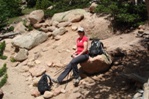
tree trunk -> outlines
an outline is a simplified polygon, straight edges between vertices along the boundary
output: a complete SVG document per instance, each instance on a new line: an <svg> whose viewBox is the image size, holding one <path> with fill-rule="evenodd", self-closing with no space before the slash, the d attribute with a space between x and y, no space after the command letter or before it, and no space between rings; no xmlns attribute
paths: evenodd
<svg viewBox="0 0 149 99"><path fill-rule="evenodd" d="M146 6L147 6L148 18L148 27L149 25L149 0L145 0Z"/></svg>

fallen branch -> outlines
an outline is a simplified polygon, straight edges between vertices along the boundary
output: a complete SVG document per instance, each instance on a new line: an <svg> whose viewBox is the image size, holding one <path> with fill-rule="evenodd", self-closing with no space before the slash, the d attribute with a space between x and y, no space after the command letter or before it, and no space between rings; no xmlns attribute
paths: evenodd
<svg viewBox="0 0 149 99"><path fill-rule="evenodd" d="M14 36L21 33L17 33L11 32L9 33L5 33L7 34L0 35L0 38L6 38L12 36Z"/></svg>

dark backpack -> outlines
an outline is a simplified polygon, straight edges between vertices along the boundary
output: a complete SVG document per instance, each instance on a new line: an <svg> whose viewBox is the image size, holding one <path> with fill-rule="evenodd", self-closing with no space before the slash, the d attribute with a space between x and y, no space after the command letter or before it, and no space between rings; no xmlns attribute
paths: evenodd
<svg viewBox="0 0 149 99"><path fill-rule="evenodd" d="M40 94L44 94L45 91L49 91L51 87L52 84L50 76L46 74L43 74L40 80L39 81L37 87L38 85L38 89L40 93ZM49 80L48 81L48 79L49 79ZM50 81L50 82L49 83L49 81Z"/></svg>
<svg viewBox="0 0 149 99"><path fill-rule="evenodd" d="M89 56L94 57L96 56L104 53L103 48L103 43L98 39L89 39L92 40L91 45L89 49Z"/></svg>

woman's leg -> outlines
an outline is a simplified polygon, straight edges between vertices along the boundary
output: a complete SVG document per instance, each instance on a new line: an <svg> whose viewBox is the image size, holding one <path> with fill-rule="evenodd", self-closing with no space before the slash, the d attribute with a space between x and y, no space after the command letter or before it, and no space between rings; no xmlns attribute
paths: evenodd
<svg viewBox="0 0 149 99"><path fill-rule="evenodd" d="M73 75L76 80L79 76L79 72L78 67L77 65L80 63L87 61L89 59L89 55L88 54L85 54L81 55L75 58L70 62L72 66L73 71Z"/></svg>
<svg viewBox="0 0 149 99"><path fill-rule="evenodd" d="M70 63L69 63L65 69L60 75L57 80L59 81L57 82L62 82L64 78L68 75L71 70L73 69L73 74L75 78L78 78L79 77L79 73L77 65L80 63L85 61L88 60L89 56L86 54L82 55L81 55L77 57L72 59Z"/></svg>
<svg viewBox="0 0 149 99"><path fill-rule="evenodd" d="M57 81L61 83L63 80L69 73L72 69L71 63L69 63L65 69L59 76L57 80L59 80Z"/></svg>

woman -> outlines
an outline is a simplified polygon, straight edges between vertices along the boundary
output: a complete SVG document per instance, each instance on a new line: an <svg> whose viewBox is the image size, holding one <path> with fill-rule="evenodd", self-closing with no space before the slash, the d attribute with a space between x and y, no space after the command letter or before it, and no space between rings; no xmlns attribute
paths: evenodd
<svg viewBox="0 0 149 99"><path fill-rule="evenodd" d="M59 76L56 80L54 78L53 81L57 83L62 83L63 79L68 75L71 70L73 70L74 81L74 85L78 85L78 84L81 79L81 77L79 75L79 71L77 65L82 62L87 61L89 59L88 50L88 39L85 35L84 29L85 28L79 27L77 31L79 36L76 41L77 45L76 45L77 47L75 53L70 56L73 58L70 62L65 69Z"/></svg>

